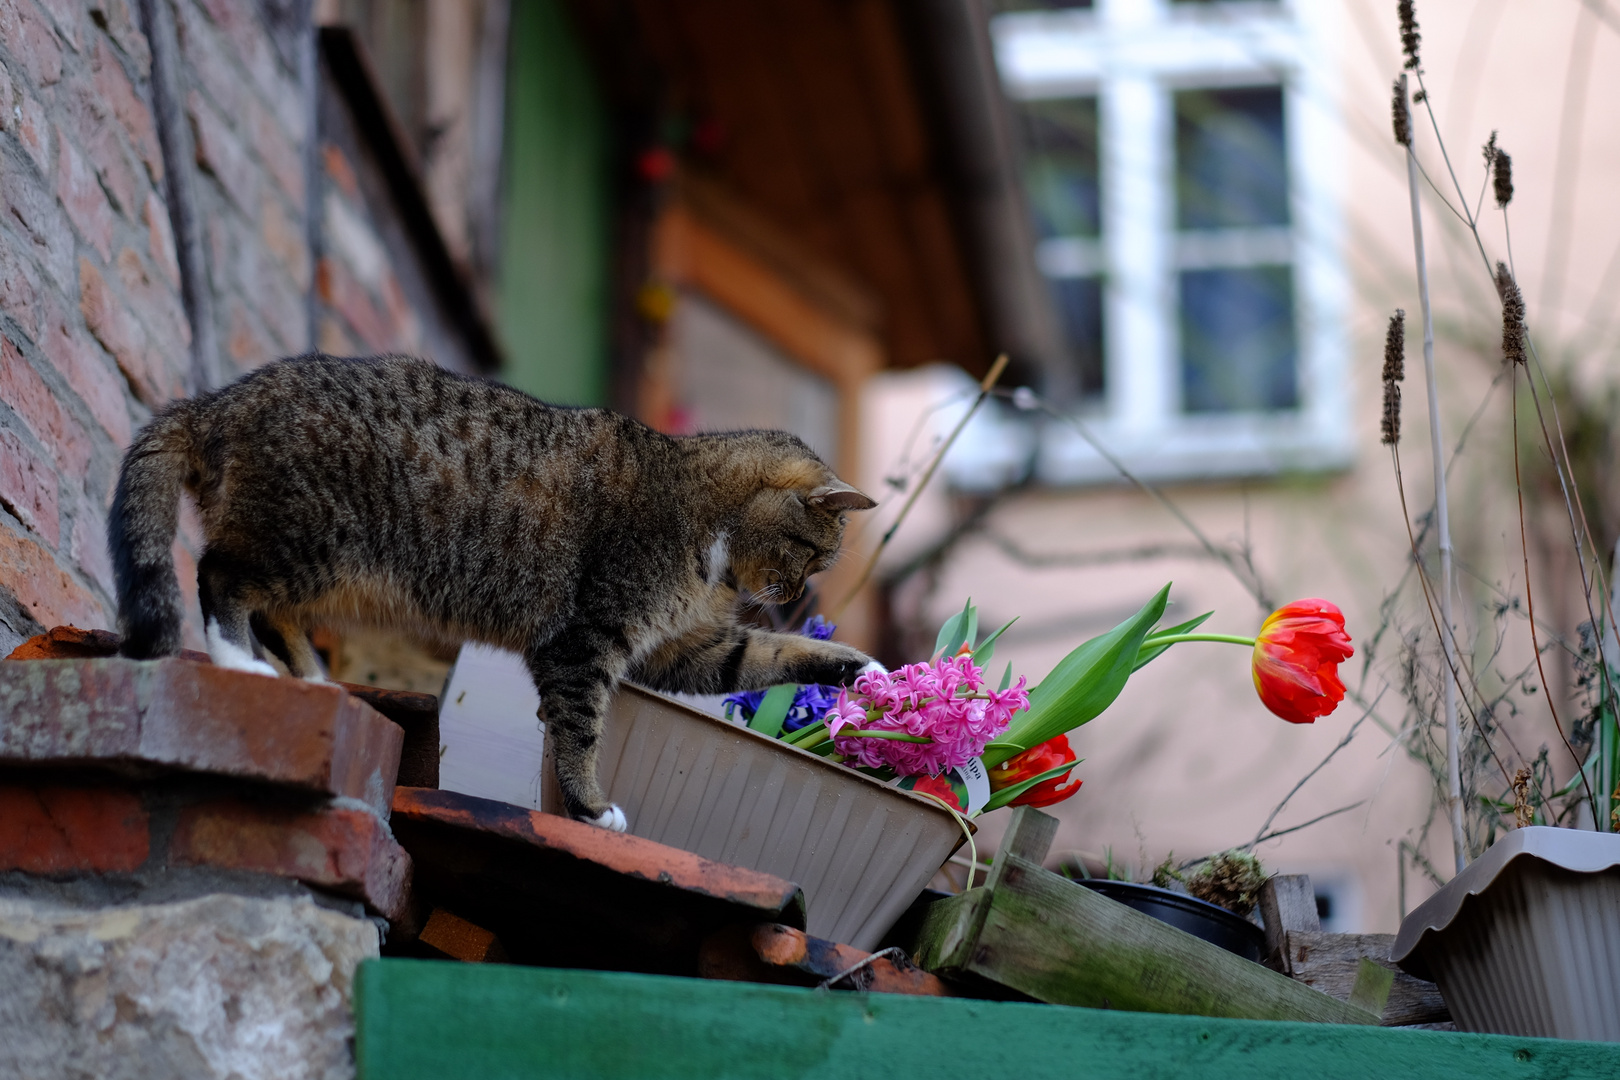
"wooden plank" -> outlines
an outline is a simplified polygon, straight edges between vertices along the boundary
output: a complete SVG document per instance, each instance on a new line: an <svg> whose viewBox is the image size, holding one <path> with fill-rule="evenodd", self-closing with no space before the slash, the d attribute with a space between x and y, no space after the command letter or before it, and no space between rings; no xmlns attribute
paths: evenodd
<svg viewBox="0 0 1620 1080"><path fill-rule="evenodd" d="M1308 875L1275 875L1262 885L1258 900L1266 935L1268 961L1286 972L1282 964L1285 932L1290 930L1309 931L1321 931L1320 923L1315 901L1314 889Z"/></svg>
<svg viewBox="0 0 1620 1080"><path fill-rule="evenodd" d="M742 1077L856 1080L935 1080L942 1075L1050 1080L1129 1078L1133 1080L1229 1080L1233 1077L1309 1076L1313 1080L1474 1080L1480 1076L1524 1080L1595 1080L1620 1075L1620 1045L1320 1024L1270 1023L1061 1008L1047 1005L885 995L820 993L802 988L603 972L375 959L361 965L355 987L358 1080L440 1080L445 1077L668 1080Z"/></svg>
<svg viewBox="0 0 1620 1080"><path fill-rule="evenodd" d="M1414 977L1400 970L1388 960L1394 934L1341 934L1288 930L1285 971L1298 981L1333 997L1348 1000L1353 989L1360 961L1366 958L1392 971L1393 983L1380 1020L1384 1025L1398 1025L1443 1022L1452 1019L1449 1009L1435 984Z"/></svg>
<svg viewBox="0 0 1620 1080"><path fill-rule="evenodd" d="M1378 1018L1160 922L1011 854L998 857L1000 873L983 924L964 966L967 971L1045 1002L1127 1010L1241 1018L1372 1024Z"/></svg>
<svg viewBox="0 0 1620 1080"><path fill-rule="evenodd" d="M1000 876L996 869L1004 856L1014 856L1038 865L1043 862L1055 838L1058 826L1057 819L1032 807L1022 806L1014 809L1007 829L1000 843L992 869L986 880L986 887L993 888Z"/></svg>
<svg viewBox="0 0 1620 1080"><path fill-rule="evenodd" d="M912 956L924 969L951 975L966 973L971 964L978 937L990 907L990 889L980 887L932 904L928 909Z"/></svg>

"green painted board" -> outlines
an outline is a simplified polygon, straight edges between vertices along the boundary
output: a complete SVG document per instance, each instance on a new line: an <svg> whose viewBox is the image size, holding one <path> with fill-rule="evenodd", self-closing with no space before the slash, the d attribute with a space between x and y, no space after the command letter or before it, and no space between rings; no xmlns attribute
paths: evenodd
<svg viewBox="0 0 1620 1080"><path fill-rule="evenodd" d="M502 376L507 382L546 401L567 405L606 404L612 208L611 121L588 57L562 0L513 0L511 14L505 159L503 234L501 240L497 311L506 363Z"/></svg>
<svg viewBox="0 0 1620 1080"><path fill-rule="evenodd" d="M511 1078L626 1080L813 1077L886 1080L1005 1077L1021 1080L1202 1080L1208 1078L1295 1076L1321 1080L1476 1080L1578 1080L1620 1077L1620 1045L1304 1023L1224 1020L986 1001L859 994L645 975L390 959L368 961L361 967L356 985L358 1080L507 1080Z"/></svg>

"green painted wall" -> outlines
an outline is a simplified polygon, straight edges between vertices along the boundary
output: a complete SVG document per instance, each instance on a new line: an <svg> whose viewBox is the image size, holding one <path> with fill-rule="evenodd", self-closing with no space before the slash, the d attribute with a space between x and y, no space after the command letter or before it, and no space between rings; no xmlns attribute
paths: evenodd
<svg viewBox="0 0 1620 1080"><path fill-rule="evenodd" d="M1225 1020L1012 1003L862 994L644 975L405 960L373 960L361 965L356 988L358 1080L443 1080L450 1077L621 1080L814 1077L841 1080L1000 1080L1200 1080L1283 1077L1293 1080L1504 1080L1612 1078L1620 1075L1620 1045L1307 1023Z"/></svg>
<svg viewBox="0 0 1620 1080"><path fill-rule="evenodd" d="M586 57L559 0L513 0L506 128L504 230L498 290L498 323L507 354L504 380L545 400L563 404L603 404L606 398L610 196L607 162L608 119Z"/></svg>

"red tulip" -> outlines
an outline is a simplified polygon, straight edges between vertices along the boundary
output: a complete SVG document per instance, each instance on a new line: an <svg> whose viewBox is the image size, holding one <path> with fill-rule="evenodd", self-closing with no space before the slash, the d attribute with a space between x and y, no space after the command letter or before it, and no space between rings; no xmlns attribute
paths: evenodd
<svg viewBox="0 0 1620 1080"><path fill-rule="evenodd" d="M1016 755L988 772L992 792L1007 788L1032 778L1066 763L1075 763L1077 759L1063 733ZM1028 789L1007 805L1049 806L1067 799L1078 791L1083 782L1073 776L1072 772L1051 777Z"/></svg>
<svg viewBox="0 0 1620 1080"><path fill-rule="evenodd" d="M1344 697L1345 689L1337 673L1337 665L1353 655L1341 610L1330 602L1319 599L1304 599L1285 605L1266 618L1255 641L1253 656L1253 677L1259 696L1268 709L1290 723L1311 723L1319 716L1330 714Z"/></svg>

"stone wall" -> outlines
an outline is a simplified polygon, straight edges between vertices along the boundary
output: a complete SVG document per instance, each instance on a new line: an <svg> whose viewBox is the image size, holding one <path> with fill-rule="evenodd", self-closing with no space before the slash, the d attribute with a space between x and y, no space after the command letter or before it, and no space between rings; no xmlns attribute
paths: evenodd
<svg viewBox="0 0 1620 1080"><path fill-rule="evenodd" d="M0 896L0 1031L0 1075L39 1078L97 1077L106 1080L180 1076L245 1080L334 1080L354 1076L352 994L355 971L361 960L377 955L377 934L370 922L319 907L308 899L214 895L181 902L85 910L31 898Z"/></svg>

